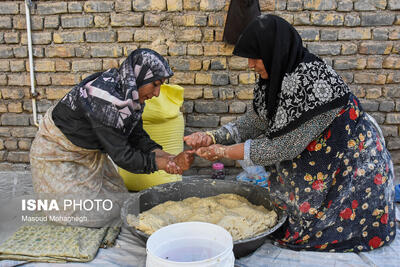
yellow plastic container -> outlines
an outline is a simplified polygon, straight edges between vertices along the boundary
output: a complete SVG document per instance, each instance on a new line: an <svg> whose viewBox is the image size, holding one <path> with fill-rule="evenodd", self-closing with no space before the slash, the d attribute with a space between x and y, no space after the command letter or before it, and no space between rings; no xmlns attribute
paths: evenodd
<svg viewBox="0 0 400 267"><path fill-rule="evenodd" d="M143 120L143 126L145 130L154 141L163 146L163 150L172 154L178 154L183 151L184 120L183 115L180 110L183 102L184 88L178 85L164 84L161 87L159 96L146 101L146 105L142 116ZM164 171L158 171L151 174L134 174L119 167L119 173L122 177L128 189L135 191L139 191L155 185L178 181L182 179L182 175L175 175L169 174Z"/></svg>

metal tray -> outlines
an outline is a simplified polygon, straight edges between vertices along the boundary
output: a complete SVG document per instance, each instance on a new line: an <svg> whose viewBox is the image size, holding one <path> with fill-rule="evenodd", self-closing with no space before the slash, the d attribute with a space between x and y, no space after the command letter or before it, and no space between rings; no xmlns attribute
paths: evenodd
<svg viewBox="0 0 400 267"><path fill-rule="evenodd" d="M192 179L189 181L176 182L159 185L139 192L134 194L124 202L121 212L121 216L124 223L133 234L146 242L149 236L136 228L128 225L126 218L128 214L132 214L137 215L141 212L148 210L157 205L165 202L169 200L175 201L179 201L189 197L206 197L213 196L225 193L231 193L240 195L244 197L250 202L255 205L261 205L270 210L275 210L278 215L278 222L274 227L254 237L246 239L235 241L233 251L237 259L253 252L264 243L267 236L275 231L284 223L287 218L286 212L275 207L270 200L268 190L259 186L244 182L207 179Z"/></svg>

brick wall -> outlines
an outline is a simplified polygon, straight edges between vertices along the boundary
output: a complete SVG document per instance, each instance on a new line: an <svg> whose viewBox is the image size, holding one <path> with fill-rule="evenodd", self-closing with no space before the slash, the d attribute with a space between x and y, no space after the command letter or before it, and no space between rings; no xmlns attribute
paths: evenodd
<svg viewBox="0 0 400 267"><path fill-rule="evenodd" d="M247 69L247 60L231 56L233 47L222 42L223 29L229 0L184 0L46 1L34 1L35 6L32 10L32 22L35 77L39 94L38 111L42 114L74 85L91 73L115 67L133 50L139 47L152 48L167 57L176 75L169 82L185 86L185 100L183 108L186 121L186 134L198 130L213 129L234 119L244 113L251 102L255 74ZM259 0L263 13L274 13L283 17L295 26L309 49L323 58L341 74L354 92L361 99L365 109L376 118L383 130L399 176L400 166L400 139L399 135L400 115L400 0L344 0L340 1L326 0L275 0ZM24 1L1 1L0 8L0 170L18 170L29 168L29 148L37 130L33 124L31 101L29 97L30 83ZM210 162L196 158L194 168L186 174L205 174L210 172ZM226 161L229 172L234 173L238 171L233 161Z"/></svg>

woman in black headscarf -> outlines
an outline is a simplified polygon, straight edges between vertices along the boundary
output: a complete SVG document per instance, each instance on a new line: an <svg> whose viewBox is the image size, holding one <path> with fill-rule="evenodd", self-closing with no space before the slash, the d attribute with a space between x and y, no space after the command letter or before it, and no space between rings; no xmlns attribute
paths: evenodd
<svg viewBox="0 0 400 267"><path fill-rule="evenodd" d="M127 191L123 181L119 175L109 157L113 160L115 164L133 173L149 173L159 170L164 170L169 173L180 174L189 167L193 159L192 155L185 153L176 156L163 151L161 146L152 140L143 128L142 115L146 100L159 95L161 83L174 74L165 59L153 50L147 49L137 49L131 53L118 69L114 68L91 75L78 84L62 99L54 106L48 110L41 123L31 148L30 157L33 181L35 192L61 195L74 194L87 199L99 198L97 196Z"/></svg>
<svg viewBox="0 0 400 267"><path fill-rule="evenodd" d="M248 58L249 67L253 68L260 76L254 89L253 109L234 122L228 124L215 131L204 133L200 132L184 137L185 142L196 150L197 155L210 160L225 158L244 161L249 165L264 165L271 174L268 183L271 197L280 208L287 210L289 217L280 234L274 236L280 244L296 250L312 250L338 252L349 251L366 251L380 247L391 242L395 236L395 223L393 179L394 174L391 158L378 125L362 108L359 101L351 92L340 76L328 65L303 47L301 38L295 29L287 22L281 18L273 15L263 15L252 21L238 40L233 53L238 56Z"/></svg>

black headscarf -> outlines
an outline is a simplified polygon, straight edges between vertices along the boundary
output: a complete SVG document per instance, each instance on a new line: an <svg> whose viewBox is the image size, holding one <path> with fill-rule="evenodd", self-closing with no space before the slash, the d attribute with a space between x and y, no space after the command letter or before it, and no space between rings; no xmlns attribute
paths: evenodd
<svg viewBox="0 0 400 267"><path fill-rule="evenodd" d="M266 136L273 137L281 135L298 126L305 121L318 114L329 109L335 108L337 104L331 105L327 102L331 102L342 96L342 94L333 94L331 98L323 101L318 105L317 99L311 108L308 102L313 101L312 97L306 99L306 94L310 95L314 84L310 80L319 81L319 77L308 77L308 84L298 84L299 88L293 88L292 84L289 84L292 88L291 96L295 95L297 101L302 101L303 106L296 102L295 112L285 105L288 101L282 91L282 83L287 85L290 80L285 83L284 79L297 71L301 77L311 75L310 63L318 65L316 68L321 68L331 76L335 76L336 84L328 85L335 87L347 87L337 89L340 91L348 91L348 88L337 74L319 58L308 51L303 45L302 40L295 28L282 18L274 15L261 15L252 21L243 32L235 46L233 54L242 57L257 59L262 59L266 70L268 74L268 79L266 80L260 77L254 90L254 98L253 102L254 110L261 116L269 121L270 131ZM284 123L285 117L282 121L282 114L277 114L280 107L293 114L284 114L289 119ZM298 82L302 82L301 78Z"/></svg>
<svg viewBox="0 0 400 267"><path fill-rule="evenodd" d="M97 73L88 77L72 89L61 101L66 104L74 111L79 104L85 110L87 114L102 124L119 130L124 134L129 135L140 119L143 112L144 106L139 103L139 94L138 89L143 86L154 81L171 77L173 73L165 59L155 51L148 49L137 49L131 53L121 65L119 69L113 68L101 73Z"/></svg>

